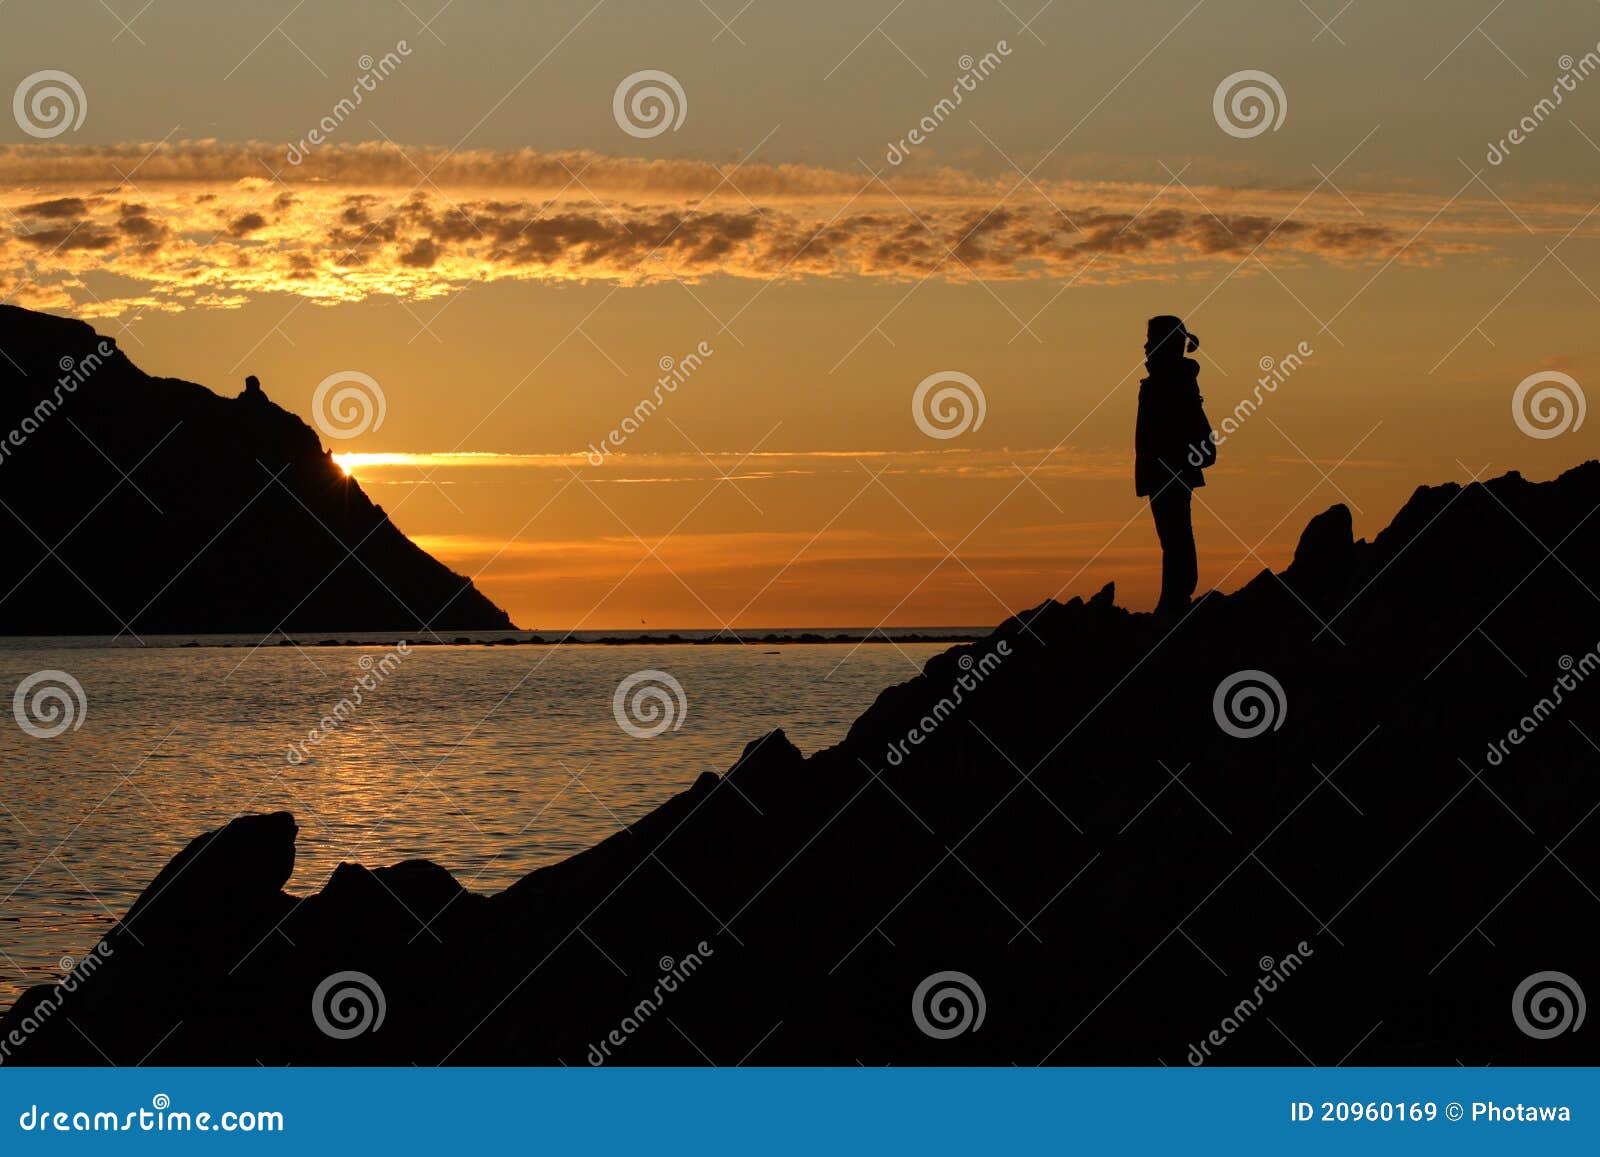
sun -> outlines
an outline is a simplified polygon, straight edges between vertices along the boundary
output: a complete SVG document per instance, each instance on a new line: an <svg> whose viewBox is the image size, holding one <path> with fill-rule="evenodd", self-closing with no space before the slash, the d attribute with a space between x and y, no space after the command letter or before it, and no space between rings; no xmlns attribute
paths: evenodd
<svg viewBox="0 0 1600 1157"><path fill-rule="evenodd" d="M346 477L353 477L355 468L359 455L353 453L331 454L332 459Z"/></svg>

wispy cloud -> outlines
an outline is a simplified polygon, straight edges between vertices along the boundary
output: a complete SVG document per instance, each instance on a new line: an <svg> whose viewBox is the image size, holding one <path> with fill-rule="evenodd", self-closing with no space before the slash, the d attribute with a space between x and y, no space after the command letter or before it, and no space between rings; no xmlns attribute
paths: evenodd
<svg viewBox="0 0 1600 1157"><path fill-rule="evenodd" d="M721 275L743 278L1016 279L1078 275L1088 284L1208 272L1259 249L1276 263L1427 261L1484 246L1517 227L1500 206L1459 200L1408 245L1439 207L1436 199L1405 192L1306 195L1302 190L1199 187L1071 180L1026 187L951 171L885 177L808 166L629 160L588 153L447 152L379 144L325 146L294 167L277 146L200 141L158 146L0 146L0 295L20 303L90 313L236 307L261 294L288 293L329 304L379 295L425 300L476 282L601 280L630 284ZM1518 215L1535 226L1564 227L1579 219L1581 206L1520 205Z"/></svg>

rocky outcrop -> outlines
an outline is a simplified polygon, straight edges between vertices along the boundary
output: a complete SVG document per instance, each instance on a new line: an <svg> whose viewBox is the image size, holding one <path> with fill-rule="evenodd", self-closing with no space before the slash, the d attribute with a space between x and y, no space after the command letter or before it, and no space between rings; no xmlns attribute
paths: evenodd
<svg viewBox="0 0 1600 1157"><path fill-rule="evenodd" d="M259 383L228 399L190 382L150 377L138 369L113 342L80 322L0 305L0 521L7 546L0 556L0 634L77 634L391 630L426 635L442 631L512 629L511 619L473 586L413 544L334 462L311 427L271 401Z"/></svg>
<svg viewBox="0 0 1600 1157"><path fill-rule="evenodd" d="M727 774L707 774L623 832L492 897L470 894L438 866L341 867L319 894L298 900L280 892L294 837L288 817L242 817L181 853L108 939L114 955L70 994L36 988L0 1024L0 1039L43 1003L60 1007L12 1055L28 1063L495 1063L1174 1064L1560 1064L1600 1062L1594 1031L1531 1035L1511 1006L1525 979L1551 971L1600 992L1592 929L1600 870L1600 653L1600 462L1540 485L1511 474L1485 484L1423 488L1373 541L1351 541L1347 511L1315 518L1289 570L1204 599L1176 625L1116 608L1110 587L1090 601L1048 602L930 660L919 677L884 692L839 746L804 759L780 731L754 740ZM332 1021L324 1005L342 990L346 1020ZM946 992L966 985L970 1015Z"/></svg>

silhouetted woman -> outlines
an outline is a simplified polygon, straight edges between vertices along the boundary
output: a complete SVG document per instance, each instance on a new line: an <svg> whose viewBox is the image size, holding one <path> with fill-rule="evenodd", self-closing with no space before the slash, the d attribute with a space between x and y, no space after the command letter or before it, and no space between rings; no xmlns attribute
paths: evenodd
<svg viewBox="0 0 1600 1157"><path fill-rule="evenodd" d="M1163 315L1149 319L1145 347L1147 377L1141 381L1136 430L1136 494L1148 496L1163 554L1162 585L1157 614L1174 615L1186 611L1198 582L1198 574L1191 508L1193 488L1205 485L1202 470L1214 463L1215 451L1198 386L1199 363L1183 355L1198 348L1199 341L1176 316Z"/></svg>

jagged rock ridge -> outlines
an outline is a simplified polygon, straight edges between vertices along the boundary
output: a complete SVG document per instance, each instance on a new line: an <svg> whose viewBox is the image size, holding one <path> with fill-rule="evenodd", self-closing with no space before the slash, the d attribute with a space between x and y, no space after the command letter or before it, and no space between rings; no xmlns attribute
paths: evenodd
<svg viewBox="0 0 1600 1157"><path fill-rule="evenodd" d="M243 817L183 850L107 940L115 954L72 993L32 989L0 1025L0 1037L49 1005L16 1059L91 1064L150 1056L149 1063L584 1063L604 1040L606 1063L1182 1064L1213 1031L1225 1038L1202 1059L1224 1064L1596 1063L1600 1036L1586 1030L1540 1039L1519 1027L1510 1002L1524 978L1553 969L1600 990L1592 929L1600 871L1600 679L1581 684L1528 729L1530 713L1561 676L1594 669L1600 626L1600 463L1589 462L1546 484L1508 475L1483 485L1422 487L1373 541L1352 541L1348 512L1336 508L1312 521L1290 568L1204 600L1177 625L1116 608L1112 592L1041 606L929 661L921 677L885 691L839 746L804 759L779 730L754 741L727 775L707 774L627 830L492 897L472 894L436 865L341 866L316 896L285 895L297 827L288 814ZM343 1039L322 1031L311 1008L320 984L346 970L369 975L386 997L382 1028ZM930 975L964 972L985 994L982 1027L943 1039L919 1028L912 997ZM1282 689L1269 717L1218 719L1216 690L1242 672L1264 672ZM651 1008L664 967L705 944L699 969ZM1293 952L1300 966L1250 1009L1259 979ZM1527 734L1498 764L1484 754L1514 726Z"/></svg>

